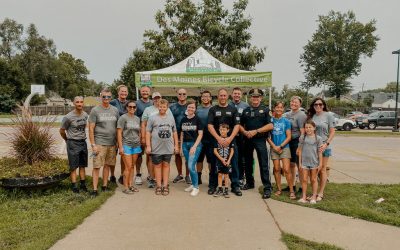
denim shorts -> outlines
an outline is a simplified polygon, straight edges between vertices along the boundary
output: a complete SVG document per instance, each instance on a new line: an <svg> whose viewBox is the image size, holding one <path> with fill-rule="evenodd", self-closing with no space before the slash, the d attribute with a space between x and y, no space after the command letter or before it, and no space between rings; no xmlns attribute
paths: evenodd
<svg viewBox="0 0 400 250"><path fill-rule="evenodd" d="M302 168L306 170L310 170L317 169L318 168L318 164L317 166L308 166L302 165Z"/></svg>
<svg viewBox="0 0 400 250"><path fill-rule="evenodd" d="M158 165L162 163L163 162L165 162L169 164L171 160L172 156L172 154L161 154L163 155L157 154L151 154L151 158L152 162L154 165Z"/></svg>
<svg viewBox="0 0 400 250"><path fill-rule="evenodd" d="M324 152L322 154L323 157L328 157L332 156L332 149L330 148L326 148Z"/></svg>
<svg viewBox="0 0 400 250"><path fill-rule="evenodd" d="M142 152L141 146L136 147L132 147L127 145L123 145L124 155L128 155L139 154Z"/></svg>

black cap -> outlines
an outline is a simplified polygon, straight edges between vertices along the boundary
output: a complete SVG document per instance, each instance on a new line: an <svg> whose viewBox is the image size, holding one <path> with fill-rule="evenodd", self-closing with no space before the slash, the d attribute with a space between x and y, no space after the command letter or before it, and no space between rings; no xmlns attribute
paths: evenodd
<svg viewBox="0 0 400 250"><path fill-rule="evenodd" d="M257 88L254 88L249 91L249 96L255 97L256 96L263 96L263 92L262 90Z"/></svg>

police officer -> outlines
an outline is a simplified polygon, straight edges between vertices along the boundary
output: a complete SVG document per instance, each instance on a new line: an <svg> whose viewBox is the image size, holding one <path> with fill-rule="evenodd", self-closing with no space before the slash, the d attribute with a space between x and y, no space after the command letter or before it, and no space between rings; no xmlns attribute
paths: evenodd
<svg viewBox="0 0 400 250"><path fill-rule="evenodd" d="M269 167L268 152L266 144L267 133L272 130L273 127L269 113L269 109L265 105L261 104L263 93L260 89L252 89L249 91L250 99L250 106L244 110L241 119L240 132L244 135L245 139L244 144L245 166L245 171L246 183L243 188L243 190L254 189L253 162L253 152L255 148L257 154L261 178L264 188L262 199L268 199L271 195L271 185L269 173Z"/></svg>

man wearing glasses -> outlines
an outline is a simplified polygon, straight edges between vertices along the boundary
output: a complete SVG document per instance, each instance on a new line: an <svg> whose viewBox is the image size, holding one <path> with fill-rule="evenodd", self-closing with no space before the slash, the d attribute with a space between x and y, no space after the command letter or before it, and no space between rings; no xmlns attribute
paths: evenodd
<svg viewBox="0 0 400 250"><path fill-rule="evenodd" d="M184 117L185 117L186 107L187 93L185 89L178 89L177 94L178 102L175 103L170 106L170 109L174 117L176 125L178 135L180 135L181 131L181 122ZM173 181L173 183L181 182L182 181L186 181L187 184L191 184L191 180L190 180L188 168L186 166L186 174L185 179L183 178L182 173L182 158L179 153L175 155L175 161L178 173L178 174ZM180 149L180 144L179 147Z"/></svg>
<svg viewBox="0 0 400 250"><path fill-rule="evenodd" d="M92 175L93 179L93 189L92 196L97 196L97 190L100 168L103 167L103 176L102 191L108 191L107 185L108 183L109 168L116 165L116 129L119 116L118 109L111 105L110 102L112 97L110 89L105 88L101 92L100 96L102 101L101 105L94 107L91 111L89 117L89 138L94 157L93 160L93 171Z"/></svg>
<svg viewBox="0 0 400 250"><path fill-rule="evenodd" d="M119 116L121 116L127 112L126 108L125 107L127 103L128 90L127 86L123 85L119 85L118 87L117 85L118 98L114 99L109 104L117 108L119 113ZM115 183L116 183L116 178L114 173L115 171L115 166L111 166L113 167L110 167L111 176L110 178L110 182ZM121 159L121 174L118 180L120 182L119 183L123 184L123 176L125 165L124 167L124 163Z"/></svg>

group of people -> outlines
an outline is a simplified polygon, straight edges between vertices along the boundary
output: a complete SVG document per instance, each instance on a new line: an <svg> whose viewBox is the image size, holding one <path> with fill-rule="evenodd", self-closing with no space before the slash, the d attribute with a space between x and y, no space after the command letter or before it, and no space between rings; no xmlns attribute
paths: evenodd
<svg viewBox="0 0 400 250"><path fill-rule="evenodd" d="M263 190L262 199L271 198L272 190L269 167L269 154L273 162L273 171L277 190L274 194L278 196L282 194L281 173L285 175L288 185L287 190L291 199L296 199L296 168L301 182L302 197L298 201L314 203L323 199L323 194L327 179L327 164L331 151L330 147L334 134L333 117L328 113L325 101L319 97L313 100L307 113L300 110L302 99L297 96L292 97L290 104L290 111L285 113L284 102L276 102L271 110L262 103L263 91L255 88L248 91L249 103L242 101L242 91L239 87L233 88L230 102L228 91L223 88L219 89L217 96L217 105L212 105L212 92L202 91L199 106L194 99L187 99L187 92L184 88L177 91L178 102L170 104L158 91L151 94L151 89L146 86L141 87L139 100L135 101L127 100L128 89L124 84L117 87L119 98L113 99L110 89L103 89L100 94L101 104L93 108L89 115L83 110L83 98L78 96L74 100L75 109L66 115L61 123L60 134L66 142L71 175L72 191L87 190L85 182L85 168L88 164L88 154L85 128L88 123L90 144L93 160L93 196L97 196L100 169L103 168L101 190L108 191L108 181L116 183L115 170L117 154L121 155L121 176L117 179L124 187L122 193L131 194L139 191L137 185L143 185L141 166L144 161L148 172L147 183L149 188L155 188L155 195L167 195L171 192L169 187L170 161L174 155L178 175L173 179L173 183L184 182L188 184L184 191L189 192L191 196L197 196L200 191L199 186L202 182L203 163L205 158L209 168L208 184L208 194L216 197L223 196L229 198L229 186L235 195L242 196L242 190L255 189L253 152L256 151ZM308 177L312 185L312 195L307 197ZM79 169L80 184L78 189L76 169ZM185 176L183 176L183 166L185 166ZM318 186L317 179L318 174L320 182Z"/></svg>

